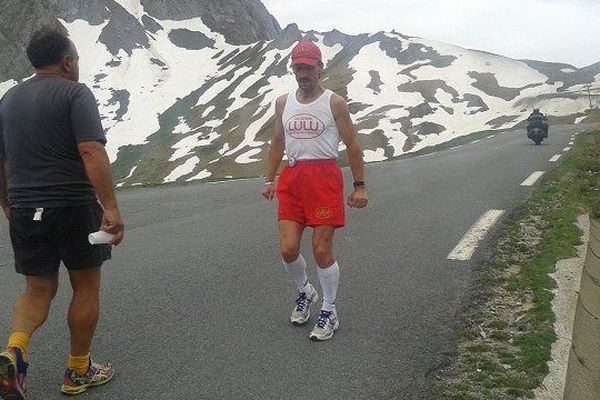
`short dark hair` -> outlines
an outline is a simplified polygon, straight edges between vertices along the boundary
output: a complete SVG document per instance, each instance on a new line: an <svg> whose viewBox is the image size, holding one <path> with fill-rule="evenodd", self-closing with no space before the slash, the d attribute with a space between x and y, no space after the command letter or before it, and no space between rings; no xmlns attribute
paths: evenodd
<svg viewBox="0 0 600 400"><path fill-rule="evenodd" d="M42 28L34 33L31 38L27 48L27 55L32 65L36 69L58 64L65 56L72 54L72 44L67 35L61 32L51 28Z"/></svg>

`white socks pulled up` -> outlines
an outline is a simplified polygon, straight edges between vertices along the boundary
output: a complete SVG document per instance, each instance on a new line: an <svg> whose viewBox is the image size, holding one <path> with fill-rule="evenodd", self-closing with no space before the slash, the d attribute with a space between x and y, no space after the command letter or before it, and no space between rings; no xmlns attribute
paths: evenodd
<svg viewBox="0 0 600 400"><path fill-rule="evenodd" d="M339 281L339 277L340 275L338 262L336 260L330 267L323 269L318 267L318 276L323 292L323 303L321 309L325 311L329 311L336 312L335 303Z"/></svg>

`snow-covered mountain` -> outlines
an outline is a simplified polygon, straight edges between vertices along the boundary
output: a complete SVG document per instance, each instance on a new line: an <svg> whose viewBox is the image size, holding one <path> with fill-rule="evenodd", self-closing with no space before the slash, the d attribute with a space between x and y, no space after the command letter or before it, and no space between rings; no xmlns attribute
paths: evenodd
<svg viewBox="0 0 600 400"><path fill-rule="evenodd" d="M273 124L273 107L276 97L296 88L295 81L289 69L289 54L294 44L303 37L316 41L322 50L326 67L323 85L347 97L367 161L385 160L479 130L507 128L523 120L534 106L569 123L582 120L589 105L585 84L600 84L600 63L581 69L565 64L518 60L391 32L347 36L340 32L303 32L294 24L283 30L258 0L4 0L5 6L0 18L0 95L31 73L23 53L30 33L42 23L65 27L80 52L81 80L91 86L99 102L109 142L107 146L119 186L255 176L262 172Z"/></svg>

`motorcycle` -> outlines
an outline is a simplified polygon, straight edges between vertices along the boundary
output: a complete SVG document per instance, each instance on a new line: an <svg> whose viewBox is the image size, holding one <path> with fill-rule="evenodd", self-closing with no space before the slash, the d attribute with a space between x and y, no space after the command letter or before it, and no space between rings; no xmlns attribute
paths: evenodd
<svg viewBox="0 0 600 400"><path fill-rule="evenodd" d="M527 133L528 138L534 141L535 145L539 145L543 142L544 138L545 138L543 129L538 127L536 127L529 130L528 131L528 135Z"/></svg>
<svg viewBox="0 0 600 400"><path fill-rule="evenodd" d="M532 122L527 126L527 137L533 141L534 141L535 145L540 145L548 136L548 126L547 119L545 116L542 121L538 121Z"/></svg>

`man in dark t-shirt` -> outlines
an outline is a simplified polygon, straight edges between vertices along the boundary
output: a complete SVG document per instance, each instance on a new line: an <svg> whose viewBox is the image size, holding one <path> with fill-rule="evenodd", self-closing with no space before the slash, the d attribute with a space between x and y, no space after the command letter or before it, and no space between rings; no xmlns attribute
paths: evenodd
<svg viewBox="0 0 600 400"><path fill-rule="evenodd" d="M0 398L24 399L26 394L24 381L28 365L26 361L30 337L44 322L58 287L58 272L61 261L68 270L73 293L68 319L71 339L70 354L61 389L66 394L76 394L109 381L113 375L112 365L95 363L90 358L90 348L99 313L100 267L111 255L111 245L118 245L124 237L124 227L115 196L108 157L104 147L106 140L101 124L96 100L89 88L79 82L78 54L74 44L60 32L44 29L34 34L27 48L27 54L36 72L35 76L10 89L0 100L0 204L9 222L16 271L26 277L26 288L15 305L7 348L0 356ZM88 234L102 230L114 235L108 244L92 245L88 242Z"/></svg>

